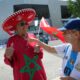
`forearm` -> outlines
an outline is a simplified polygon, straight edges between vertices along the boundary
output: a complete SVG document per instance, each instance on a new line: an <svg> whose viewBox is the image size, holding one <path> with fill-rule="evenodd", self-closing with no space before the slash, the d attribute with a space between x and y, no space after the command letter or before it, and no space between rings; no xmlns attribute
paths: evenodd
<svg viewBox="0 0 80 80"><path fill-rule="evenodd" d="M35 38L30 39L29 37L28 41L31 42L35 42L40 46L47 51L51 53L56 53L56 52L55 48L48 45L43 42L42 42L39 40Z"/></svg>
<svg viewBox="0 0 80 80"><path fill-rule="evenodd" d="M44 47L42 48L51 53L56 53L56 52L55 48L48 45L43 42L39 41L38 40L38 44L42 47Z"/></svg>

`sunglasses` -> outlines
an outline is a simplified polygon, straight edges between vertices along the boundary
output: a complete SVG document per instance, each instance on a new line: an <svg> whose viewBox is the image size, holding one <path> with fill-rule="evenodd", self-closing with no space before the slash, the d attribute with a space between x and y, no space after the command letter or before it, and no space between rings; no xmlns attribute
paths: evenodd
<svg viewBox="0 0 80 80"><path fill-rule="evenodd" d="M27 22L21 21L18 25L21 27L25 27L23 26L28 25Z"/></svg>

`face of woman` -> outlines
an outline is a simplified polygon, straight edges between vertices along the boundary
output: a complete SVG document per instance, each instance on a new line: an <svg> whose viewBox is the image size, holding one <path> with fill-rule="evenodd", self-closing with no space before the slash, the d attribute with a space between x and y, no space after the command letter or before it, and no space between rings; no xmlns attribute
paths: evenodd
<svg viewBox="0 0 80 80"><path fill-rule="evenodd" d="M73 43L77 41L78 41L79 37L79 31L73 30L66 30L65 32L64 30L64 35L66 42Z"/></svg>
<svg viewBox="0 0 80 80"><path fill-rule="evenodd" d="M25 36L27 31L28 27L27 23L24 21L21 22L17 25L16 30L17 34L21 36Z"/></svg>

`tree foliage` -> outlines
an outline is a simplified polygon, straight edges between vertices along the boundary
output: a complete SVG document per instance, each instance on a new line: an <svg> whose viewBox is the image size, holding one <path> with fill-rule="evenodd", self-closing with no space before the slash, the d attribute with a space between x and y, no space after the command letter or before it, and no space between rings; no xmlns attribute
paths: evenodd
<svg viewBox="0 0 80 80"><path fill-rule="evenodd" d="M80 0L72 1L73 0L68 0L68 8L70 12L72 15L72 16L76 17L80 17Z"/></svg>

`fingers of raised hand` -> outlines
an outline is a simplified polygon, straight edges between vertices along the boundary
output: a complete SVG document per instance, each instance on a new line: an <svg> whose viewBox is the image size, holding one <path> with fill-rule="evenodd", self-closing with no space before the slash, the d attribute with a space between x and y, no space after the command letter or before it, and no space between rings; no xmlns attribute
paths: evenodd
<svg viewBox="0 0 80 80"><path fill-rule="evenodd" d="M5 51L6 56L12 56L14 50L13 45L15 44L11 43L10 47L6 48L6 53Z"/></svg>
<svg viewBox="0 0 80 80"><path fill-rule="evenodd" d="M38 45L37 44L34 48L34 52L39 53L40 51L40 46Z"/></svg>
<svg viewBox="0 0 80 80"><path fill-rule="evenodd" d="M11 43L10 47L7 48L7 50L13 51L14 50L13 46L14 48L14 43Z"/></svg>

